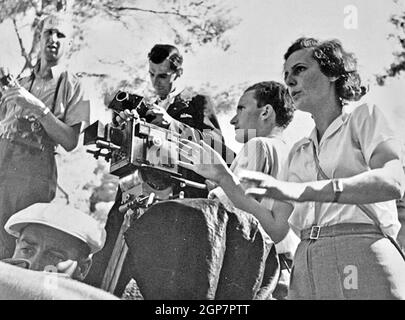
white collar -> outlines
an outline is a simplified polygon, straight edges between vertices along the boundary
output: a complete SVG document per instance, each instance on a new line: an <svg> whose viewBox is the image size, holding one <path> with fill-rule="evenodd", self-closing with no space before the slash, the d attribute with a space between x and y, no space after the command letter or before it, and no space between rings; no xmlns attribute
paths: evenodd
<svg viewBox="0 0 405 320"><path fill-rule="evenodd" d="M167 96L165 99L160 99L162 98L158 97L157 104L167 110L168 107L172 104L173 104L176 97L177 96L183 91L184 91L184 87L182 86L177 85L176 87L172 89L172 90Z"/></svg>
<svg viewBox="0 0 405 320"><path fill-rule="evenodd" d="M326 130L321 139L322 140L318 142L317 137L317 131L316 127L314 128L309 136L309 139L314 142L316 146L320 145L324 141L333 134L347 121L348 121L350 115L356 106L352 105L349 104L342 107L342 112L337 118L333 120Z"/></svg>
<svg viewBox="0 0 405 320"><path fill-rule="evenodd" d="M59 78L61 74L64 70L60 65L56 65L52 67L51 68L51 75L52 79L57 79ZM39 70L40 68L40 64L38 64L34 69L33 71L36 77L38 77Z"/></svg>

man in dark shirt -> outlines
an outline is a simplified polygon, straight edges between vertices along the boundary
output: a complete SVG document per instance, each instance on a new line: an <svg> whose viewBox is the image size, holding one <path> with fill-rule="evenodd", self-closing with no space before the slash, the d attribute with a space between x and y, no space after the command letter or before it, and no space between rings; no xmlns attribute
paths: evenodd
<svg viewBox="0 0 405 320"><path fill-rule="evenodd" d="M209 98L204 95L192 94L180 86L178 80L183 74L183 58L178 49L174 46L166 44L156 44L148 54L149 64L149 75L157 97L155 103L150 105L146 114L152 118L151 123L178 133L183 138L195 141L203 140L211 145L221 154L229 165L232 161L235 154L225 146L220 127ZM107 233L106 246L93 259L93 266L84 282L95 286L100 287L108 262L110 258L121 226L124 218L122 213L118 211L121 201L122 191L118 189L115 203L109 213L105 228ZM128 273L130 268L129 264L124 264L121 275L114 293L120 297L129 279ZM191 188L186 188L184 197L193 198L206 198L207 190ZM180 172L183 178L198 182L204 183L204 178L189 170L181 168ZM119 123L131 116L136 116L127 109L118 115L115 120Z"/></svg>

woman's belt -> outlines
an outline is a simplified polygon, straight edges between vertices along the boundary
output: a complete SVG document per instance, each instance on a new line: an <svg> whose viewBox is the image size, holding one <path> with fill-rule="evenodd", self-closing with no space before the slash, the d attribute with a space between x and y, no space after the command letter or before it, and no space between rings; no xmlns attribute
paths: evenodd
<svg viewBox="0 0 405 320"><path fill-rule="evenodd" d="M315 225L310 228L301 231L301 240L315 240L320 238L340 236L343 235L373 234L378 234L382 235L380 230L376 225L365 223L342 223L329 226L319 226Z"/></svg>

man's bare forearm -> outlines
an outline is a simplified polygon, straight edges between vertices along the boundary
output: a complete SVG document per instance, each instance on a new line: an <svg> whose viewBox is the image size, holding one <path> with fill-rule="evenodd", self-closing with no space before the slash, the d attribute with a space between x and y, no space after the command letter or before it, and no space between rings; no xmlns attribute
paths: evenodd
<svg viewBox="0 0 405 320"><path fill-rule="evenodd" d="M50 112L40 119L40 121L44 129L52 140L57 144L60 144L66 151L70 151L74 149L77 145L80 131L81 124L80 123L73 126L69 126L57 118Z"/></svg>
<svg viewBox="0 0 405 320"><path fill-rule="evenodd" d="M289 227L287 221L289 215L291 211L287 204L284 206L277 206L274 211L269 208L266 208L252 197L246 195L245 192L236 176L231 172L225 176L220 180L219 184L222 188L235 207L253 215L258 219L265 231L269 234L273 241L277 243L283 239L287 233Z"/></svg>

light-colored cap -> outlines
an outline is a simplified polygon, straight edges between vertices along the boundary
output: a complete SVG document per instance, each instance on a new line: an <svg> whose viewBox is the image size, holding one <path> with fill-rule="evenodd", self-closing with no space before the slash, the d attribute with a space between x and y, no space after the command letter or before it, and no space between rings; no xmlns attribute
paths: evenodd
<svg viewBox="0 0 405 320"><path fill-rule="evenodd" d="M65 34L67 36L71 36L73 32L73 28L71 19L65 14L57 13L58 14L53 14L48 16L44 18L43 23L43 29L41 30L52 29L56 29L60 32Z"/></svg>
<svg viewBox="0 0 405 320"><path fill-rule="evenodd" d="M105 231L95 219L89 215L68 205L56 203L36 203L22 210L11 216L5 225L5 230L11 235L18 238L22 229L29 224L40 224L48 226L66 233L83 241L89 246L91 254L101 250L104 246L106 235Z"/></svg>

